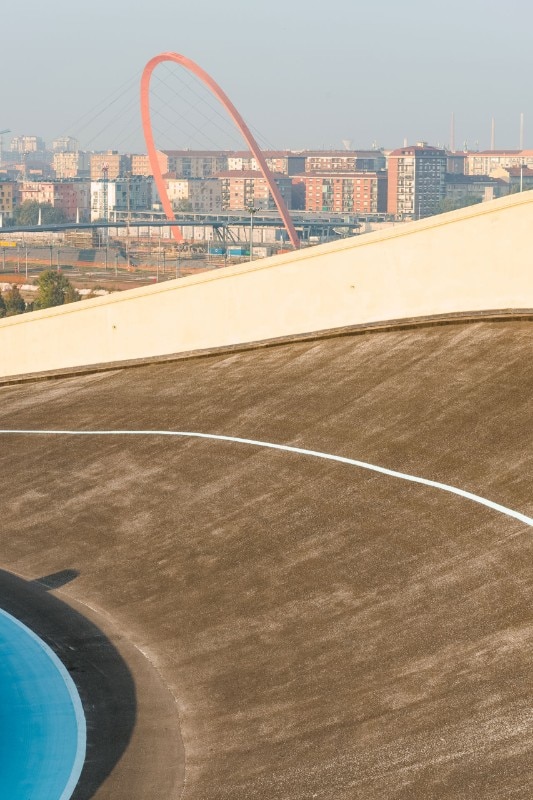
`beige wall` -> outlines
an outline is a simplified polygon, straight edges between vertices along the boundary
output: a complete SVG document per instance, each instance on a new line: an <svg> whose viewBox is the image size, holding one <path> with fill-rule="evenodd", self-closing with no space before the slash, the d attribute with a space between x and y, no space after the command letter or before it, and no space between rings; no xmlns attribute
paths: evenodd
<svg viewBox="0 0 533 800"><path fill-rule="evenodd" d="M363 236L196 276L0 321L0 376L10 375L160 355L266 339L369 322L446 313L499 309L533 309L533 191Z"/></svg>

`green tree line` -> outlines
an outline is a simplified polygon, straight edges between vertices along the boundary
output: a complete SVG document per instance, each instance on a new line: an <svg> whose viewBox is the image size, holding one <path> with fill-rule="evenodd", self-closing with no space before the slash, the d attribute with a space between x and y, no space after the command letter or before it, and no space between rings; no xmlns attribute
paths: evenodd
<svg viewBox="0 0 533 800"><path fill-rule="evenodd" d="M38 287L35 298L32 302L26 303L23 298L17 285L12 285L3 295L0 291L0 318L11 316L29 311L38 310L73 302L80 300L80 295L63 273L53 270L45 270L34 283Z"/></svg>
<svg viewBox="0 0 533 800"><path fill-rule="evenodd" d="M13 213L11 219L4 221L4 227L23 226L34 226L38 224L39 210L41 211L41 221L43 225L54 224L58 224L67 221L66 216L63 210L58 208L53 207L50 203L38 203L37 201L27 200L13 209Z"/></svg>

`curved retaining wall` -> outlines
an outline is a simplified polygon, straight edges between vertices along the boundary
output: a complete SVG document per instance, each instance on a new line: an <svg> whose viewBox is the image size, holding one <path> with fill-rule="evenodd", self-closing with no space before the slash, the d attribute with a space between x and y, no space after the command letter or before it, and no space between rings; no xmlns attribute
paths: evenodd
<svg viewBox="0 0 533 800"><path fill-rule="evenodd" d="M0 377L130 360L253 342L354 325L406 318L500 309L533 309L533 271L532 266L533 192L529 192L379 232L234 267L0 321Z"/></svg>

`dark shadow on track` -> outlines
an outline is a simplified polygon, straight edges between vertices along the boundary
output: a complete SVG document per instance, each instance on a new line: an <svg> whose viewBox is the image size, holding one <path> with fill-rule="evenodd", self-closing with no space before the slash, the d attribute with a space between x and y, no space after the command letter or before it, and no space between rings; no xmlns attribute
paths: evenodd
<svg viewBox="0 0 533 800"><path fill-rule="evenodd" d="M66 667L75 683L84 709L87 725L87 750L85 762L77 788L72 796L73 800L89 800L110 774L128 746L136 721L136 693L132 676L124 660L110 641L97 626L64 602L51 594L49 590L65 584L79 574L76 570L65 570L31 582L0 569L0 606L32 630L49 645Z"/></svg>
<svg viewBox="0 0 533 800"><path fill-rule="evenodd" d="M48 590L53 590L58 589L73 581L80 574L78 570L66 569L38 578L30 583L40 585Z"/></svg>

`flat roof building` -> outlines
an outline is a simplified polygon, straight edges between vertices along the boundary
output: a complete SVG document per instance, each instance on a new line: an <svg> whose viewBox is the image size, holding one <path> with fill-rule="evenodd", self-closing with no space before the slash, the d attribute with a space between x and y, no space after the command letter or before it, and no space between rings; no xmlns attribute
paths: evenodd
<svg viewBox="0 0 533 800"><path fill-rule="evenodd" d="M314 212L353 213L368 215L387 212L387 190L388 176L385 170L378 172L357 171L353 172L309 172L304 175L296 176L293 180L296 185L303 184L305 188L305 211Z"/></svg>
<svg viewBox="0 0 533 800"><path fill-rule="evenodd" d="M427 145L421 142L414 145L394 150L388 155L388 213L400 219L418 219L438 213L441 209L441 204L446 194L446 177L447 155L445 150Z"/></svg>
<svg viewBox="0 0 533 800"><path fill-rule="evenodd" d="M263 210L276 210L276 204L270 192L267 181L259 171L237 170L222 172L216 177L221 181L222 195L222 209L229 211L241 211L252 207ZM292 185L293 179L289 176L277 173L272 173L274 180L287 207L292 208Z"/></svg>

